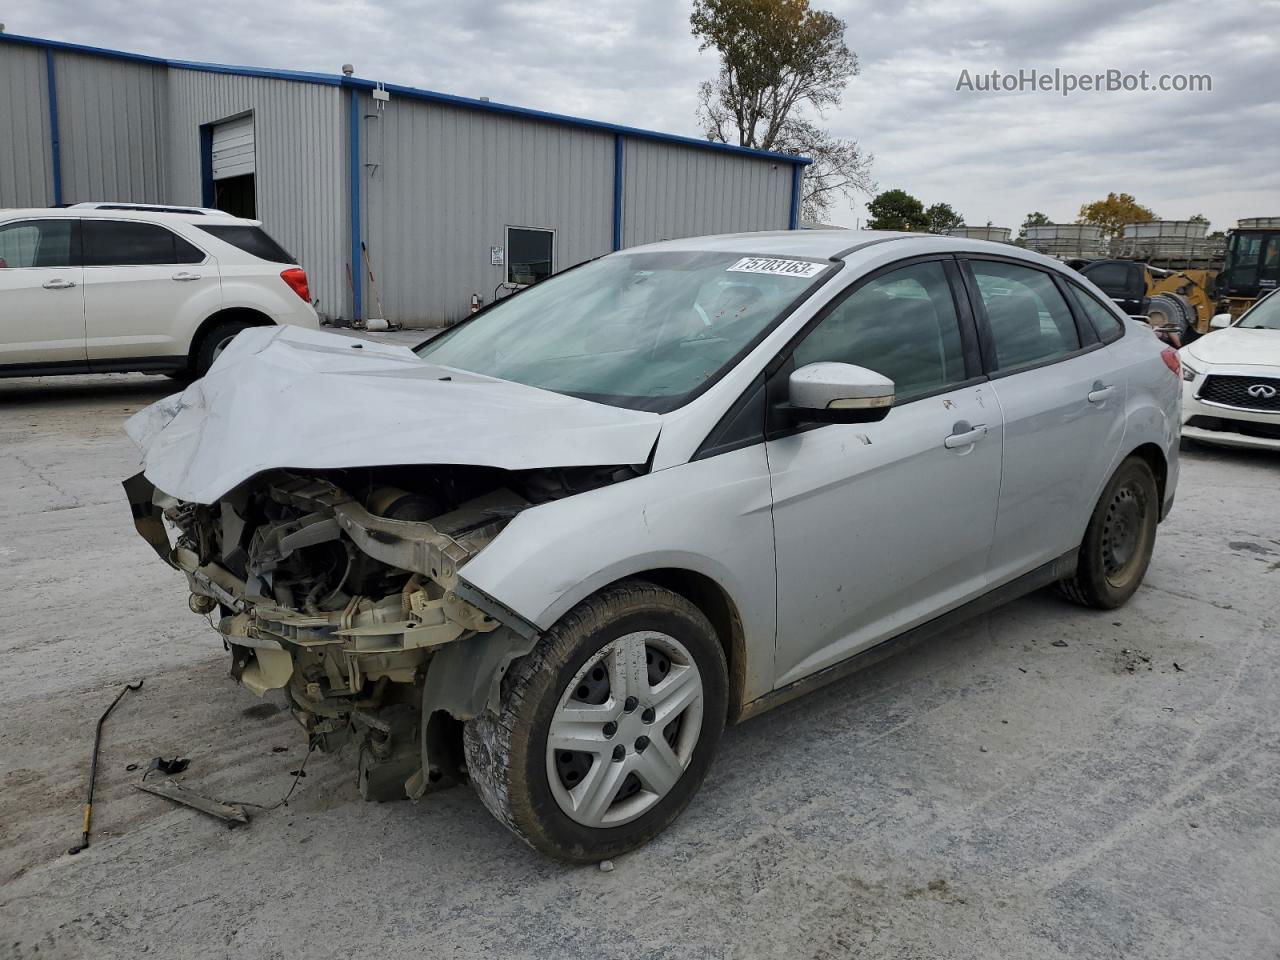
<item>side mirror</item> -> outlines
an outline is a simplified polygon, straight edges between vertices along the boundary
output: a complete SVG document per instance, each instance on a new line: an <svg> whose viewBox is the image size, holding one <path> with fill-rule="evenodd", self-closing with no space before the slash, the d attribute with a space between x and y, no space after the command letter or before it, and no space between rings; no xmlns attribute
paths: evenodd
<svg viewBox="0 0 1280 960"><path fill-rule="evenodd" d="M801 418L823 422L862 423L880 421L887 415L895 400L895 388L892 380L866 368L851 364L835 362L816 362L800 367L791 374L789 380L789 399L792 410Z"/></svg>
<svg viewBox="0 0 1280 960"><path fill-rule="evenodd" d="M1210 321L1209 325L1211 329L1221 329L1231 326L1232 318L1229 313L1221 313L1213 316Z"/></svg>

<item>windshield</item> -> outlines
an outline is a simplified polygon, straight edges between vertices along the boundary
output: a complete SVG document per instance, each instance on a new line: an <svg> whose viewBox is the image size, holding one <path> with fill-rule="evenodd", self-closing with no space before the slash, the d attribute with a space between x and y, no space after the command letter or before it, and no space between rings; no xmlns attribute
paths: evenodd
<svg viewBox="0 0 1280 960"><path fill-rule="evenodd" d="M1238 325L1240 328L1280 330L1280 294L1274 293L1260 301L1242 317Z"/></svg>
<svg viewBox="0 0 1280 960"><path fill-rule="evenodd" d="M545 280L416 349L419 356L432 362L616 406L660 412L675 409L721 375L818 284L829 263L712 252L668 251L611 255Z"/></svg>

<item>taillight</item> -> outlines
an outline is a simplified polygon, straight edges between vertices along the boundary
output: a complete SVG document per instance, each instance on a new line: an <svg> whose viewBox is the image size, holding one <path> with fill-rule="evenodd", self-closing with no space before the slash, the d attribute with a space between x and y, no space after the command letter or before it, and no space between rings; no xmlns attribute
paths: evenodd
<svg viewBox="0 0 1280 960"><path fill-rule="evenodd" d="M1162 351L1161 356L1166 366L1173 372L1175 376L1181 376L1181 365L1178 353L1174 348L1167 348Z"/></svg>
<svg viewBox="0 0 1280 960"><path fill-rule="evenodd" d="M307 275L304 270L295 267L284 270L280 275L282 280L305 302L310 303L310 295Z"/></svg>

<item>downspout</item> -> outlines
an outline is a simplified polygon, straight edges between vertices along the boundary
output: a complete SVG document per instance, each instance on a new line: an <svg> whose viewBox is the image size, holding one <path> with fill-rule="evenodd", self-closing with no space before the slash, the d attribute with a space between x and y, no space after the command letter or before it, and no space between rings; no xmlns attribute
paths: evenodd
<svg viewBox="0 0 1280 960"><path fill-rule="evenodd" d="M624 139L621 134L615 134L613 199L612 250L617 251L622 248L623 209L624 201L624 168L625 148Z"/></svg>
<svg viewBox="0 0 1280 960"><path fill-rule="evenodd" d="M60 134L56 82L55 55L52 49L45 47L48 94L48 102L51 144L51 158L53 194L53 206L60 206L63 202L61 167Z"/></svg>
<svg viewBox="0 0 1280 960"><path fill-rule="evenodd" d="M350 154L349 158L350 178L349 184L350 200L350 274L352 290L352 322L362 320L361 198L360 126L361 120L360 91L354 87L350 87Z"/></svg>
<svg viewBox="0 0 1280 960"><path fill-rule="evenodd" d="M795 163L792 168L792 190L789 221L789 230L795 230L799 228L799 219L801 200L801 190L804 168L803 164Z"/></svg>

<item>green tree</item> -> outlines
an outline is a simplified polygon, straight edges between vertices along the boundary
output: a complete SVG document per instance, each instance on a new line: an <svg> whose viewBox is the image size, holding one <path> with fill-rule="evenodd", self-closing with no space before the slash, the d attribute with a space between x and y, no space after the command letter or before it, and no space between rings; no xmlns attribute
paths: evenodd
<svg viewBox="0 0 1280 960"><path fill-rule="evenodd" d="M838 196L851 197L855 191L870 193L875 187L870 174L873 157L852 140L832 136L815 121L828 108L838 105L848 81L858 73L858 59L844 41L845 23L831 13L811 9L808 0L695 0L690 19L692 33L700 42L700 50L715 49L721 61L716 79L699 85L699 119L709 140L811 157L815 162L806 169L801 194L803 215L810 219L823 219Z"/></svg>
<svg viewBox="0 0 1280 960"><path fill-rule="evenodd" d="M1189 218L1189 222L1209 224L1210 222L1208 217L1200 213L1196 213Z"/></svg>
<svg viewBox="0 0 1280 960"><path fill-rule="evenodd" d="M1082 205L1076 223L1096 225L1102 228L1103 236L1112 239L1122 236L1124 224L1154 220L1156 215L1151 209L1139 204L1131 194L1110 192L1105 199Z"/></svg>
<svg viewBox="0 0 1280 960"><path fill-rule="evenodd" d="M930 233L945 234L950 230L963 226L965 222L963 215L954 210L948 203L939 202L931 205L925 210L925 216L928 222L927 228Z"/></svg>
<svg viewBox="0 0 1280 960"><path fill-rule="evenodd" d="M876 230L915 231L926 231L929 227L929 219L921 201L900 188L880 193L865 205L870 216L866 228Z"/></svg>

